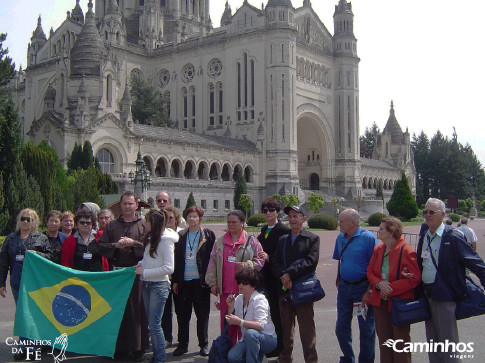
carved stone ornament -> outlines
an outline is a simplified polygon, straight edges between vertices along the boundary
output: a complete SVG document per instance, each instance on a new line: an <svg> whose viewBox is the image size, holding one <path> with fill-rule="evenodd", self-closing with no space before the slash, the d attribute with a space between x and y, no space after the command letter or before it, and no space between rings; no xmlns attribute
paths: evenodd
<svg viewBox="0 0 485 363"><path fill-rule="evenodd" d="M195 66L189 63L184 66L182 70L182 81L185 83L189 83L193 80L195 73Z"/></svg>
<svg viewBox="0 0 485 363"><path fill-rule="evenodd" d="M166 69L162 69L159 73L158 81L160 86L163 88L164 87L169 84L170 78L170 72Z"/></svg>
<svg viewBox="0 0 485 363"><path fill-rule="evenodd" d="M214 78L215 78L221 75L223 64L222 66L222 62L217 58L215 58L211 60L208 65L208 73L209 77Z"/></svg>

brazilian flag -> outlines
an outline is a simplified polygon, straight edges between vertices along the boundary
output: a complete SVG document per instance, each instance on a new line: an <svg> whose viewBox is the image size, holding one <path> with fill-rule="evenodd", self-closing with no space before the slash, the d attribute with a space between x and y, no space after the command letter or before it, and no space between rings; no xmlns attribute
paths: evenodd
<svg viewBox="0 0 485 363"><path fill-rule="evenodd" d="M21 281L15 319L14 334L34 340L50 340L53 345L57 338L64 334L68 343L67 351L83 354L88 354L112 357L114 353L119 329L124 312L126 303L134 281L135 276L133 267L107 272L83 272L58 265L32 252L27 252L23 264Z"/></svg>

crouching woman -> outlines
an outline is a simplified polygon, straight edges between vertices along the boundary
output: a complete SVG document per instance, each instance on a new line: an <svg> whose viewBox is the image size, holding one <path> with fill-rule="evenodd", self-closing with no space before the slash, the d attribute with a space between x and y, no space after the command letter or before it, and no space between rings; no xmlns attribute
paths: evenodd
<svg viewBox="0 0 485 363"><path fill-rule="evenodd" d="M236 280L239 287L239 294L236 298L234 294L228 296L227 300L228 312L234 312L226 316L227 322L231 325L238 325L241 327L242 337L232 349L228 352L228 361L232 363L239 362L262 362L264 355L269 353L274 350L277 344L277 339L274 325L271 319L269 304L265 296L254 289L259 283L259 272L252 268L240 268L236 273Z"/></svg>

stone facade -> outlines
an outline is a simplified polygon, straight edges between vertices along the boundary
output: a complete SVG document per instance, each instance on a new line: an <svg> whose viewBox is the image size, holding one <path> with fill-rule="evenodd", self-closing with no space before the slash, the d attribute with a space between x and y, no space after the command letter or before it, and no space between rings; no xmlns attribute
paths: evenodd
<svg viewBox="0 0 485 363"><path fill-rule="evenodd" d="M154 181L144 198L152 202L157 191L168 190L183 209L189 191L193 191L197 204L204 204L208 216L223 216L233 207L234 174L239 168L245 177L257 211L262 199L276 193L295 193L303 200L307 189L351 199L376 193L368 188L377 179L388 180L389 192L403 169L407 172L413 191L415 174L407 132L399 137L397 120L381 135L372 160L361 160L359 153L359 84L357 42L353 32L353 16L351 4L342 0L335 6L333 36L321 21L308 0L299 8L294 8L289 0L269 0L265 7L257 8L245 1L233 15L227 2L220 28L213 28L209 13L209 0L111 0L89 1L87 14L83 14L78 1L59 28L50 32L48 39L43 32L40 17L27 51L28 67L17 76L16 97L23 120L26 139L50 141L64 166L75 143L90 141L104 171L111 173L121 190L133 188L127 175L133 169L139 149ZM174 129L139 124L132 119L129 86L130 74L138 74L151 82L170 98L170 118L179 125Z"/></svg>

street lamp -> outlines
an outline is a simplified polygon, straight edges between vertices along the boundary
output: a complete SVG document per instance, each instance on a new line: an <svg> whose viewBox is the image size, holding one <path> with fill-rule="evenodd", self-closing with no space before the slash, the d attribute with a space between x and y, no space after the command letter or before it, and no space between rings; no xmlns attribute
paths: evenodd
<svg viewBox="0 0 485 363"><path fill-rule="evenodd" d="M137 155L135 172L131 171L129 173L130 182L135 186L135 194L139 196L139 194L143 195L150 186L152 181L149 170L147 168L142 158L140 150L139 150ZM144 199L146 198L141 198Z"/></svg>

